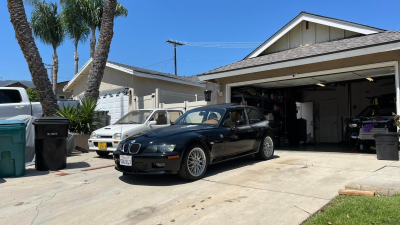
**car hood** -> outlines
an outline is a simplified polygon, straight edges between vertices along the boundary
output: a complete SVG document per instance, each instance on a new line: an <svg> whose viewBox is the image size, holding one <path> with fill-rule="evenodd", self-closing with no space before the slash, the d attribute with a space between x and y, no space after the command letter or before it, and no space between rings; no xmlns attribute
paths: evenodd
<svg viewBox="0 0 400 225"><path fill-rule="evenodd" d="M159 138L166 137L183 133L201 131L215 128L215 126L205 125L172 125L172 126L156 129L148 132L144 134L143 135L147 137L152 137Z"/></svg>
<svg viewBox="0 0 400 225"><path fill-rule="evenodd" d="M127 124L119 125L121 124L117 124L113 125L110 125L102 128L95 131L97 135L112 135L116 133L124 133L133 129L139 128L139 127L144 125L142 124Z"/></svg>

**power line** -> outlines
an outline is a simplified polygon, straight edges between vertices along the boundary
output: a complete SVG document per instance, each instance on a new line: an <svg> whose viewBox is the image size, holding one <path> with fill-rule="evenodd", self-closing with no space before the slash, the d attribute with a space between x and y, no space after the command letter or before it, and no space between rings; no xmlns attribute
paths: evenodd
<svg viewBox="0 0 400 225"><path fill-rule="evenodd" d="M200 47L219 48L254 48L259 46L263 42L184 42L185 45L195 47Z"/></svg>
<svg viewBox="0 0 400 225"><path fill-rule="evenodd" d="M161 63L174 59L172 58L156 63L152 64L148 66L143 67L141 68L145 68L160 64Z"/></svg>

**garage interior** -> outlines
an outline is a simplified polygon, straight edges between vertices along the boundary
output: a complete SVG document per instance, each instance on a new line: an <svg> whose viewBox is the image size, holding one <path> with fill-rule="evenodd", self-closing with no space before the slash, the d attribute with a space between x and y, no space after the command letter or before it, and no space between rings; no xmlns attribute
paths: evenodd
<svg viewBox="0 0 400 225"><path fill-rule="evenodd" d="M275 145L279 147L288 146L306 146L310 149L316 149L314 144L339 147L340 151L374 150L373 148L365 149L354 141L346 129L348 118L358 118L360 114L366 116L392 116L392 113L396 113L396 103L395 70L394 66L315 76L302 77L295 74L289 79L232 87L231 94L231 102L239 104L257 107L266 117L276 129ZM379 112L370 112L366 108L372 105L379 107L383 105L386 109L379 114Z"/></svg>

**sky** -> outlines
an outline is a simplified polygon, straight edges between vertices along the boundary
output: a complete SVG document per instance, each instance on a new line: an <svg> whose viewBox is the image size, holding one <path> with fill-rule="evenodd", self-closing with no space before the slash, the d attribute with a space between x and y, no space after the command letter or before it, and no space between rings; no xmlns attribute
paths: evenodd
<svg viewBox="0 0 400 225"><path fill-rule="evenodd" d="M400 0L363 0L309 1L305 0L299 1L286 0L282 1L264 0L193 0L189 1L177 0L118 0L129 10L128 18L116 18L114 25L114 35L108 60L129 65L174 74L173 46L164 42L169 39L185 42L243 42L262 43L302 11L350 21L388 30L400 30ZM188 46L177 47L178 75L184 76L200 74L207 71L242 59L258 46L253 44L250 48L223 48ZM15 33L9 17L6 0L0 0L0 80L32 80L27 64L15 37ZM58 82L70 80L74 74L74 49L72 40L66 39L62 45L57 49L59 58ZM51 64L53 51L51 46L46 45L35 39L44 63ZM79 66L83 66L89 58L89 39L84 43L79 43L78 51L80 59ZM30 19L31 7L25 6L26 13Z"/></svg>

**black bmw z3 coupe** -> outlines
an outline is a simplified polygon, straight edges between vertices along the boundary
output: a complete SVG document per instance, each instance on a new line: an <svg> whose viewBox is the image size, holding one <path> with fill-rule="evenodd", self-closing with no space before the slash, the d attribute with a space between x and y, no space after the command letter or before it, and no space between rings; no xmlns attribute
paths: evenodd
<svg viewBox="0 0 400 225"><path fill-rule="evenodd" d="M178 174L183 178L189 180L198 180L204 176L208 165L217 163L253 154L260 160L272 159L274 152L274 129L271 128L270 123L259 110L253 107L238 105L211 105L190 110L183 115L171 126L157 129L130 137L121 142L113 155L115 163L115 169L126 175L137 174Z"/></svg>

